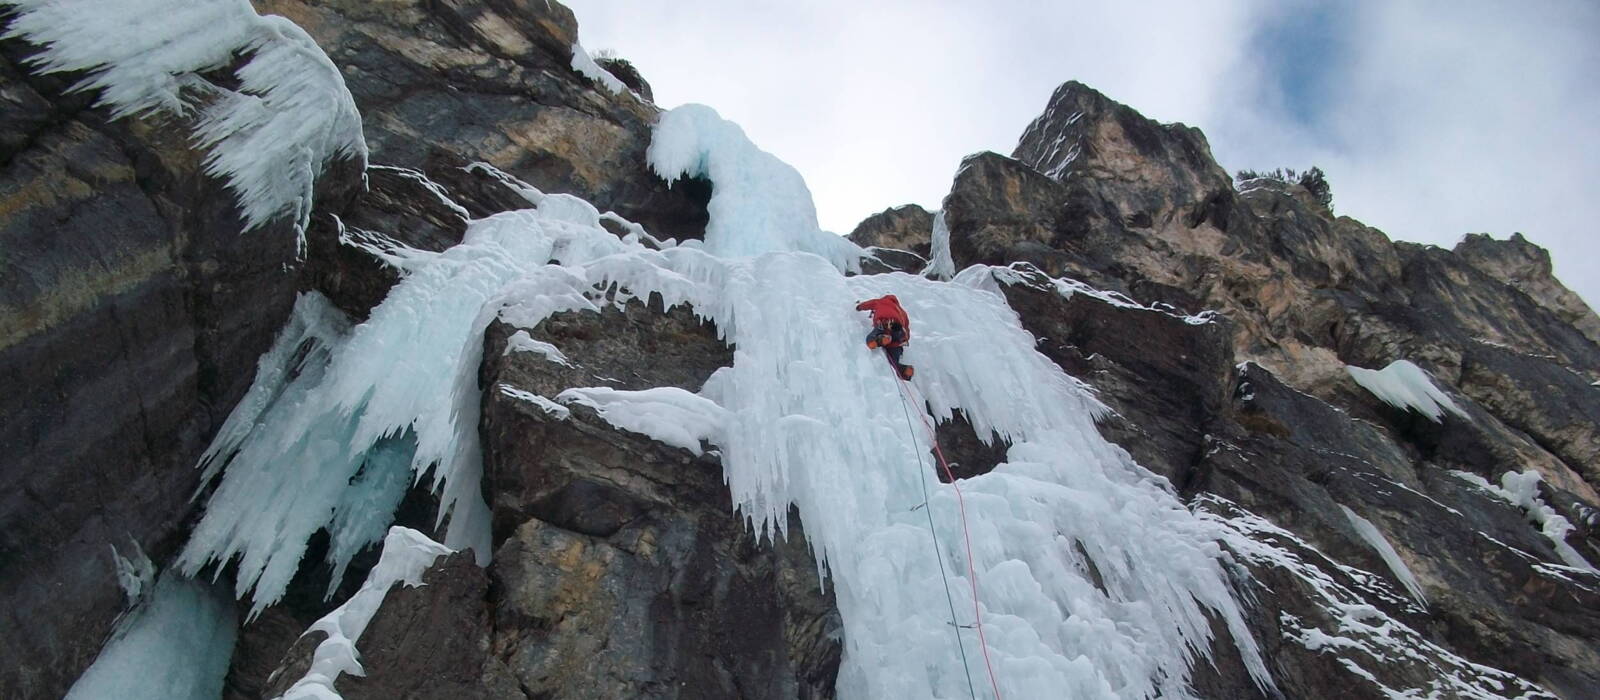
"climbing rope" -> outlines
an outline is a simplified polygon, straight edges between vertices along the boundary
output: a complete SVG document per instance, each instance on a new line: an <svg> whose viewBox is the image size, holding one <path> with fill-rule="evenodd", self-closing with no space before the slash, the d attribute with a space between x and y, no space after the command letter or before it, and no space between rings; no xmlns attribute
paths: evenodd
<svg viewBox="0 0 1600 700"><path fill-rule="evenodd" d="M950 484L955 489L962 526L967 558L968 578L971 589L975 623L986 668L996 700L1001 700L1001 695L989 655L981 618L977 581L963 494L938 444L934 430L926 415L919 405L919 415L932 440L935 454ZM926 507L929 497L925 477L925 470L918 450L918 470L921 478L927 518L939 561L939 565L958 643L972 696L976 696L960 633L961 627L956 619L953 603L931 515L931 507ZM914 433L906 403L915 403L911 387L891 361L889 363L901 387L902 407L906 414L908 430Z"/></svg>
<svg viewBox="0 0 1600 700"><path fill-rule="evenodd" d="M918 464L917 468L924 498L922 508L926 516L936 555L951 617L951 622L961 656L963 669L965 671L971 697L976 700L975 686L970 672L970 668L960 633L960 627L955 610L943 559L942 549L939 543L928 502L930 498L926 482L925 467L921 459L921 454L918 450L917 455ZM903 400L902 407L905 414L908 431L914 435L914 429L909 416L908 402ZM902 389L902 398L905 398L905 393Z"/></svg>

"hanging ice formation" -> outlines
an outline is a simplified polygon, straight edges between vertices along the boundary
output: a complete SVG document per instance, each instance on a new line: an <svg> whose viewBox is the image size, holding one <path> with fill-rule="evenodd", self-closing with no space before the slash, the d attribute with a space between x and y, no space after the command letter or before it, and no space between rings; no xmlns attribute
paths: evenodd
<svg viewBox="0 0 1600 700"><path fill-rule="evenodd" d="M1381 400L1401 410L1412 409L1437 423L1442 421L1444 412L1448 411L1462 418L1468 418L1467 414L1455 404L1449 396L1434 385L1429 376L1422 368L1407 360L1395 360L1381 370L1374 370L1351 366L1346 367L1348 374L1359 384Z"/></svg>
<svg viewBox="0 0 1600 700"><path fill-rule="evenodd" d="M493 317L529 329L554 313L660 294L667 308L686 303L736 348L734 365L715 374L700 395L645 396L660 406L626 408L640 430L717 440L736 508L761 534L783 534L790 505L798 508L820 566L830 575L845 627L845 655L838 686L842 697L967 697L968 688L952 635L977 643L966 612L952 628L923 502L918 466L932 439L920 424L908 427L896 380L880 356L859 344L866 322L852 309L859 299L896 293L920 329L905 359L919 368L914 387L938 421L961 409L981 435L1010 442L1009 463L964 483L983 617L998 684L1006 697L1184 698L1191 666L1211 649L1210 615L1225 625L1258 684L1271 684L1225 574L1216 527L1191 515L1166 483L1099 436L1092 419L1103 409L1082 386L1041 355L999 292L998 270L974 266L947 283L904 274L846 277L856 251L815 228L810 196L799 176L703 107L689 106L662 115L649 153L658 172L709 175L716 191L705 245L658 243L639 230L621 239L599 225L604 215L578 197L550 195L509 179L535 206L471 222L462 244L438 254L399 250L388 255L408 272L366 322L348 329L316 295L301 298L294 319L261 365L256 383L207 455L210 470L227 465L181 560L187 571L238 557L240 594L253 590L256 611L280 597L315 530L331 530L336 567L379 536L406 481L430 473L449 514L448 546L489 553L477 429L480 394L475 382L483 330ZM928 501L951 572L966 571L953 492L941 486ZM636 401L590 389L563 396L567 401ZM967 581L952 572L951 588L967 591Z"/></svg>
<svg viewBox="0 0 1600 700"><path fill-rule="evenodd" d="M283 214L292 214L302 235L311 213L313 184L327 162L340 157L354 158L365 166L367 153L359 113L338 69L303 29L283 17L258 15L247 0L0 0L20 10L5 37L20 37L47 47L30 60L42 72L87 71L89 76L72 88L76 91L98 91L99 101L115 117L161 112L175 116L191 116L194 142L206 151L206 173L223 178L236 195L248 228L256 228ZM238 89L222 87L201 76L202 72L226 68L241 54L249 57L234 72Z"/></svg>

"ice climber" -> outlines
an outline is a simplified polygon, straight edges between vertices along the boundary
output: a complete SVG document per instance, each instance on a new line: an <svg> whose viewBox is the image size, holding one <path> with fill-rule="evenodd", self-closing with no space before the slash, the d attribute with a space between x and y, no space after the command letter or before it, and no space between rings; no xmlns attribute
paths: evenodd
<svg viewBox="0 0 1600 700"><path fill-rule="evenodd" d="M902 365L900 361L904 346L909 340L910 336L908 316L894 295L890 294L882 297L857 303L856 310L870 312L873 324L873 328L866 338L866 344L869 349L883 348L890 363L902 379L909 380L913 376L914 368L908 365Z"/></svg>

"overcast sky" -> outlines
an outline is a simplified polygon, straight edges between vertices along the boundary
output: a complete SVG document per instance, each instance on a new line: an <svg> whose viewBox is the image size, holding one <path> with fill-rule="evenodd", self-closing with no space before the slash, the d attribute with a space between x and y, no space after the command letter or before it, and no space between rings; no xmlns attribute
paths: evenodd
<svg viewBox="0 0 1600 700"><path fill-rule="evenodd" d="M868 214L908 202L937 209L963 156L986 149L1006 154L1058 84L1075 78L1159 121L1179 121L1202 128L1225 169L1321 166L1328 174L1338 210L1401 239L1452 246L1467 232L1488 232L1501 239L1517 230L1552 251L1558 276L1592 303L1600 300L1597 230L1600 202L1600 2L1370 2L1268 1L1140 3L860 1L764 2L565 0L578 16L581 42L590 50L611 49L634 63L652 86L659 106L705 103L742 126L756 144L795 166L808 181L823 227L845 234Z"/></svg>

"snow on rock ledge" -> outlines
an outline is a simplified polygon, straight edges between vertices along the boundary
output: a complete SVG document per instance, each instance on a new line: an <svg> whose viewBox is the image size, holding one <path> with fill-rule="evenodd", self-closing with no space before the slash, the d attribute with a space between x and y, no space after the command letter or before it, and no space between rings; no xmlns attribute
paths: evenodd
<svg viewBox="0 0 1600 700"><path fill-rule="evenodd" d="M603 387L570 388L557 396L557 401L587 406L594 409L600 417L617 428L645 435L665 444L684 449L698 456L702 453L701 441L720 443L728 420L727 411L713 401L676 387L658 387L641 391L625 391Z"/></svg>
<svg viewBox="0 0 1600 700"><path fill-rule="evenodd" d="M409 528L394 526L388 531L379 561L356 594L342 605L312 624L307 632L323 631L327 636L316 648L310 669L281 698L285 700L326 700L343 697L335 690L334 683L344 673L360 676L364 674L355 645L378 610L390 588L398 582L413 587L423 585L421 576L439 557L450 554L452 550Z"/></svg>
<svg viewBox="0 0 1600 700"><path fill-rule="evenodd" d="M595 62L588 52L580 44L573 44L571 66L574 70L602 86L612 94L621 94L627 91L627 87L617 78Z"/></svg>
<svg viewBox="0 0 1600 700"><path fill-rule="evenodd" d="M99 104L117 118L158 112L193 117L193 139L206 152L206 173L224 179L237 196L248 229L256 228L283 214L292 214L302 236L311 214L314 182L330 159L355 158L365 165L367 152L359 113L338 69L303 29L283 17L257 15L248 0L0 0L20 11L5 38L24 38L47 48L27 61L46 73L85 71L90 75L72 89L100 92ZM237 54L250 57L233 71L238 90L216 85L201 73L228 68Z"/></svg>
<svg viewBox="0 0 1600 700"><path fill-rule="evenodd" d="M1280 598L1302 594L1308 604L1291 611L1279 608L1278 628L1283 638L1320 655L1326 655L1350 674L1348 694L1363 697L1411 698L1415 697L1552 699L1556 697L1517 675L1469 660L1430 640L1426 635L1373 604L1374 599L1414 614L1422 610L1382 588L1372 586L1376 577L1333 560L1301 538L1229 500L1206 493L1195 500L1197 516L1216 527L1221 539L1251 571L1265 597Z"/></svg>
<svg viewBox="0 0 1600 700"><path fill-rule="evenodd" d="M1538 485L1543 480L1539 472L1530 470L1522 472L1508 471L1502 474L1499 487L1477 475L1460 471L1451 471L1452 475L1523 509L1530 521L1540 526L1541 533L1547 537L1558 555L1569 567L1596 574L1600 572L1566 541L1567 535L1575 528L1565 517L1559 514L1540 498Z"/></svg>

